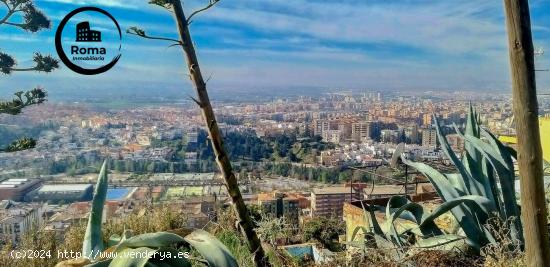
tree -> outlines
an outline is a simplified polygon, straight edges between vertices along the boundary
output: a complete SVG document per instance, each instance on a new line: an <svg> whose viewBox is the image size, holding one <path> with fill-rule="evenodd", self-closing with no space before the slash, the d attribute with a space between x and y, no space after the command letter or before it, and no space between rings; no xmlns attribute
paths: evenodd
<svg viewBox="0 0 550 267"><path fill-rule="evenodd" d="M542 151L538 119L538 106L537 102L533 44L528 0L504 0L507 26L513 95L513 109L516 122L516 130L518 138L518 155L517 159L519 168L521 193L521 215L524 225L524 229L526 257L528 266L546 266L550 261L547 226L547 213L544 189Z"/></svg>
<svg viewBox="0 0 550 267"><path fill-rule="evenodd" d="M291 233L289 225L286 221L285 217L275 218L270 217L272 216L264 216L261 220L257 222L258 225L257 229L258 233L261 239L268 243L272 246L276 248L278 239L284 239L286 243L286 241L291 237Z"/></svg>
<svg viewBox="0 0 550 267"><path fill-rule="evenodd" d="M199 99L191 98L201 109L203 118L211 141L215 156L216 161L223 176L236 213L238 218L238 223L248 242L250 251L253 255L254 262L256 266L270 266L260 241L253 227L253 222L250 217L238 186L237 180L228 155L224 147L222 134L218 126L212 106L210 102L206 86L206 82L203 77L196 54L189 28L193 18L200 13L210 8L219 2L219 0L209 0L208 5L191 13L188 17L186 17L180 0L153 0L149 3L160 6L173 12L179 35L179 40L161 37L155 37L147 35L144 30L132 26L127 32L144 38L150 39L170 41L176 46L180 46L183 50L189 73L189 77L192 82Z"/></svg>
<svg viewBox="0 0 550 267"><path fill-rule="evenodd" d="M337 241L340 235L345 233L345 225L343 221L336 217L331 217L327 218L323 217L317 217L305 223L303 229L303 237L306 242L311 240L315 240L319 242L324 246L332 250L337 250L339 249Z"/></svg>
<svg viewBox="0 0 550 267"><path fill-rule="evenodd" d="M32 0L0 0L6 8L6 14L0 20L0 25L13 26L32 33L45 29L50 28L51 24L50 20L39 10L35 6ZM10 55L0 50L0 74L9 75L14 72L27 71L50 72L59 67L57 60L48 55L43 55L37 52L33 56L34 66L19 68L15 59ZM0 101L0 114L19 115L25 107L43 103L46 99L46 91L39 87L33 89L25 92L21 91L15 93L15 98L10 101ZM11 152L34 148L37 142L29 137L24 137L14 141L6 147L0 149L0 152Z"/></svg>

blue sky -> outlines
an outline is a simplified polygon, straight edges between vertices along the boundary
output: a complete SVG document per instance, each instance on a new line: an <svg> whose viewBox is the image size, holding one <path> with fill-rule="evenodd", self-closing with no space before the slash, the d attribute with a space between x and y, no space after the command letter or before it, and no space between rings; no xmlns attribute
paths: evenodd
<svg viewBox="0 0 550 267"><path fill-rule="evenodd" d="M268 0L222 0L217 6L197 17L191 27L204 75L211 78L209 88L212 92L250 90L261 92L282 88L316 87L333 89L464 90L506 90L510 89L506 38L502 1L498 0L396 0L392 1ZM187 79L181 50L161 41L145 40L125 34L122 45L122 58L114 68L106 73L90 77L73 73L65 67L50 74L18 73L0 78L2 96L14 88L23 89L41 85L53 95L82 91L108 93L118 90L143 90L162 94L163 90L182 90L182 95L193 93ZM123 29L138 25L153 35L176 38L176 27L169 12L140 0L40 0L35 3L53 20L53 28L33 35L5 25L0 26L0 49L17 57L21 66L28 64L34 50L55 55L53 40L57 23L69 12L78 7L88 5L104 8L116 17ZM547 48L547 55L536 60L539 68L550 68L550 1L530 0L535 46ZM539 89L550 90L550 72L537 72ZM204 4L207 0L184 0L184 9L189 13Z"/></svg>

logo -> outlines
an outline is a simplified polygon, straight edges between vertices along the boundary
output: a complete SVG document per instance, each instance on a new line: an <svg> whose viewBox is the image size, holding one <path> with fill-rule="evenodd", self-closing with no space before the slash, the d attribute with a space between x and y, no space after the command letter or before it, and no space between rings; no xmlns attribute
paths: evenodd
<svg viewBox="0 0 550 267"><path fill-rule="evenodd" d="M76 29L76 37L77 35L76 41L79 42L101 42L101 32L99 31L92 30L90 29L90 25L88 21L87 21L77 24Z"/></svg>
<svg viewBox="0 0 550 267"><path fill-rule="evenodd" d="M96 7L83 7L72 11L62 19L57 29L55 37L55 44L58 55L61 61L70 69L77 73L85 75L93 75L105 72L112 68L118 61L120 57L122 35L120 27L117 21L111 14L104 10Z"/></svg>

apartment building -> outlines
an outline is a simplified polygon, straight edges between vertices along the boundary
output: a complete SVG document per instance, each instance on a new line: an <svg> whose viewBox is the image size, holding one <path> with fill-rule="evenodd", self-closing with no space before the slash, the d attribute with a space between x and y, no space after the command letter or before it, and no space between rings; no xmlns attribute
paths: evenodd
<svg viewBox="0 0 550 267"><path fill-rule="evenodd" d="M436 130L432 128L422 129L422 146L430 148L436 148L437 146L437 137Z"/></svg>
<svg viewBox="0 0 550 267"><path fill-rule="evenodd" d="M370 138L371 134L371 124L368 122L357 122L352 124L351 131L351 137L353 141L358 142L358 143Z"/></svg>
<svg viewBox="0 0 550 267"><path fill-rule="evenodd" d="M311 194L311 213L312 217L328 217L333 216L337 217L342 218L343 212L343 206L344 202L348 202L352 199L360 199L360 192L358 192L352 188L344 186L336 186L337 187L314 188Z"/></svg>

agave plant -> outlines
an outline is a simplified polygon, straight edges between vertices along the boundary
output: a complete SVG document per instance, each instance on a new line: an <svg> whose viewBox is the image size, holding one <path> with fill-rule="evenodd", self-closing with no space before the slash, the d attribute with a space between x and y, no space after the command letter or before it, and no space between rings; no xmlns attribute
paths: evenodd
<svg viewBox="0 0 550 267"><path fill-rule="evenodd" d="M102 221L103 207L106 199L108 182L107 169L107 161L104 161L99 174L94 194L86 232L84 238L82 250L83 259L62 262L57 266L118 267L132 266L137 267L148 266L152 267L157 266L167 267L172 266L192 266L189 253L176 249L183 246L191 247L203 257L196 260L209 266L230 267L238 266L237 262L227 248L213 236L204 230L193 230L183 237L175 233L167 232L148 233L135 236L131 236L131 231L127 230L121 236L115 235L111 236L106 249L102 237Z"/></svg>
<svg viewBox="0 0 550 267"><path fill-rule="evenodd" d="M468 244L477 249L489 243L496 243L495 237L484 226L490 216L497 215L503 222L511 218L510 233L510 238L523 242L522 229L519 209L517 203L514 185L515 175L512 157L515 157L515 151L501 143L492 133L480 126L479 121L479 116L470 104L470 106L465 133L461 133L455 125L455 130L465 141L464 154L461 159L453 152L435 117L435 121L438 138L444 153L457 168L458 173L444 174L423 163L410 162L402 156L403 162L415 168L421 172L431 181L439 195L446 202L453 201L465 196L475 196L477 200L465 202L450 210L463 230Z"/></svg>
<svg viewBox="0 0 550 267"><path fill-rule="evenodd" d="M516 156L514 150L504 145L492 134L481 126L479 116L470 104L465 133L461 133L455 125L455 130L465 141L464 153L461 159L454 153L442 132L436 117L434 116L437 134L443 152L456 167L459 173L442 173L424 163L408 161L402 154L401 158L404 163L415 168L426 176L432 184L444 203L432 213L427 213L420 205L413 203L402 197L395 197L390 200L386 209L386 221L379 226L374 217L373 207L369 207L370 219L374 234L378 238L400 246L405 245L404 236L407 232L417 235L418 242L414 245L426 247L448 243L447 241L459 240L460 236L452 236L446 235L435 226L434 219L448 211L452 213L463 231L463 238L468 245L477 250L489 243L494 243L498 241L485 226L491 216L497 216L503 221L511 221L509 238L523 242L522 229L519 210L516 198L514 185L515 175L512 158ZM406 212L413 216L409 219L418 225L413 228L398 233L393 224L396 218L402 216ZM364 233L371 230L362 229Z"/></svg>
<svg viewBox="0 0 550 267"><path fill-rule="evenodd" d="M361 248L365 248L365 242L357 241L360 231L373 239L371 245L381 248L397 248L399 252L404 252L404 248L410 247L425 248L430 248L437 247L440 249L444 247L448 248L464 246L465 242L465 237L454 234L446 233L436 225L435 220L439 217L455 207L466 202L473 202L478 200L476 196L464 196L452 201L446 202L431 212L427 210L419 204L412 202L403 196L393 196L388 202L387 206L381 210L385 212L385 221L382 223L378 223L374 211L381 208L373 205L363 205L364 220L370 225L371 229L368 229L363 226L357 226L352 234L352 241L347 244ZM396 221L398 219L407 220L408 224L404 226L396 227Z"/></svg>

